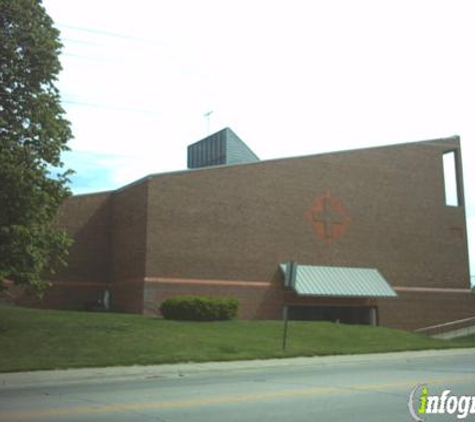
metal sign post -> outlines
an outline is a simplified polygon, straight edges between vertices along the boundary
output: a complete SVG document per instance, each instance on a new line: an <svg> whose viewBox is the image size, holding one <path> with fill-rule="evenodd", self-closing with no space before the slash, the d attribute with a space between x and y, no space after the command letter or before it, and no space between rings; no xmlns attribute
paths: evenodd
<svg viewBox="0 0 475 422"><path fill-rule="evenodd" d="M284 306L283 310L284 316L284 327L283 334L282 351L285 352L286 348L287 341L288 321L288 306Z"/></svg>

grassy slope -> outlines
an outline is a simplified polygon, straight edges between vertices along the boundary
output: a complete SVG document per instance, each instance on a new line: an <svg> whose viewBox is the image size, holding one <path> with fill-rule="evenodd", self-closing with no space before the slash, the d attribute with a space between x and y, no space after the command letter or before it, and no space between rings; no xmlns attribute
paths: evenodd
<svg viewBox="0 0 475 422"><path fill-rule="evenodd" d="M339 325L319 322L289 322L287 352L282 353L282 321L237 321L202 323L168 321L136 315L37 310L0 305L0 372L41 369L164 363L194 361L211 361L339 354L346 354L455 347L475 347L475 338L459 341L434 340L402 331L377 327Z"/></svg>

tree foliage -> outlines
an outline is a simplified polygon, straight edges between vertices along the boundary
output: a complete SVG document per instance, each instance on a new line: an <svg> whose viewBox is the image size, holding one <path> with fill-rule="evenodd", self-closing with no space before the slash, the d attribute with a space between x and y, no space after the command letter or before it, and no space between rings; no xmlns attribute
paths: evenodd
<svg viewBox="0 0 475 422"><path fill-rule="evenodd" d="M58 31L39 0L0 0L0 291L4 286L5 279L15 283L34 287L39 293L49 284L43 280L50 276L59 265L64 264L70 240L65 232L55 229L52 223L61 203L70 193L67 186L70 170L64 170L60 154L67 149L67 141L72 137L69 123L65 118L60 102L59 92L55 85L61 66L58 56L61 48Z"/></svg>

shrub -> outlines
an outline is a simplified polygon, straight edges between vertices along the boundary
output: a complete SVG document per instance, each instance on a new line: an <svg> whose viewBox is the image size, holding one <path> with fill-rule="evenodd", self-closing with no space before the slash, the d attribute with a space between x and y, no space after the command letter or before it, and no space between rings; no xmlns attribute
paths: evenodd
<svg viewBox="0 0 475 422"><path fill-rule="evenodd" d="M200 296L176 296L164 300L161 305L160 310L165 319L201 321L229 320L235 318L237 314L239 306L239 301L232 298L224 298Z"/></svg>

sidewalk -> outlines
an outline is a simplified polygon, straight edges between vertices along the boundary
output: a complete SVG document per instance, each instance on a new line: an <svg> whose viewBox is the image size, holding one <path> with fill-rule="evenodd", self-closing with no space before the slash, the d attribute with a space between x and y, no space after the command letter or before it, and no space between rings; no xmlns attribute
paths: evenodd
<svg viewBox="0 0 475 422"><path fill-rule="evenodd" d="M257 369L296 366L330 366L389 360L407 360L433 358L442 358L446 356L475 355L475 348L460 349L430 350L371 354L305 357L279 359L219 362L166 364L160 365L96 368L70 369L12 373L0 373L0 390L5 389L23 388L65 384L99 382L117 382L121 380L144 380L154 378L163 378L180 377L201 374L212 374L259 370Z"/></svg>

